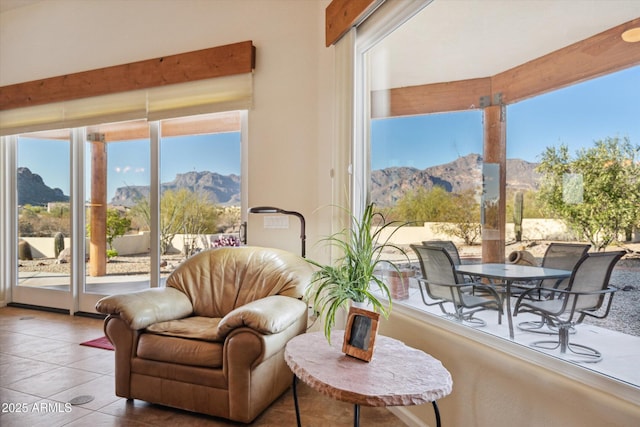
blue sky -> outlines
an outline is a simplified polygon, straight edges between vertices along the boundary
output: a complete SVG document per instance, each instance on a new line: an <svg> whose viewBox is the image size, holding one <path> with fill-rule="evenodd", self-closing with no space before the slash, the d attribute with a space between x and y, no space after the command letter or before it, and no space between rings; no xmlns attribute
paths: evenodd
<svg viewBox="0 0 640 427"><path fill-rule="evenodd" d="M632 143L640 144L640 66L545 94L507 107L507 158L518 158L534 162L539 161L539 156L547 146L566 144L573 155L580 147L591 147L594 141L610 136L629 137ZM376 120L372 125L372 145L371 166L373 170L394 166L409 166L421 169L431 166L450 162L469 153L482 153L482 114L479 110L461 112Z"/></svg>
<svg viewBox="0 0 640 427"><path fill-rule="evenodd" d="M240 134L236 132L180 137L163 138L161 142L160 161L160 179L162 183L171 181L180 173L209 171L218 173L222 175L240 174ZM115 192L116 188L128 185L149 185L150 180L149 167L149 140L139 140L120 143L113 143L108 145L108 198L112 197Z"/></svg>
<svg viewBox="0 0 640 427"><path fill-rule="evenodd" d="M223 175L240 174L240 134L236 132L197 136L164 138L161 142L161 154L160 177L162 182L172 181L178 173L209 171L217 172ZM69 143L65 141L26 139L20 139L18 153L18 165L28 167L32 172L40 175L49 187L62 189L65 194L69 195ZM131 185L149 185L150 179L149 160L150 152L148 140L137 140L111 143L107 145L108 173L107 192L109 200L114 196L116 188ZM87 181L87 191L90 186Z"/></svg>
<svg viewBox="0 0 640 427"><path fill-rule="evenodd" d="M507 157L537 162L547 146L566 144L573 155L579 148L592 146L594 141L610 136L629 137L632 143L640 145L640 65L630 69L579 84L509 106L507 110ZM377 120L372 123L372 170L395 166L409 166L421 169L449 162L470 153L482 153L482 114L479 110L462 112ZM240 133L165 138L161 142L161 182L172 181L177 174L192 171L210 171L222 174L240 174ZM62 189L65 194L69 194L69 146L67 142L21 139L18 151L18 164L40 175L48 186ZM128 185L149 185L149 141L132 141L108 144L108 198L112 198L116 188Z"/></svg>

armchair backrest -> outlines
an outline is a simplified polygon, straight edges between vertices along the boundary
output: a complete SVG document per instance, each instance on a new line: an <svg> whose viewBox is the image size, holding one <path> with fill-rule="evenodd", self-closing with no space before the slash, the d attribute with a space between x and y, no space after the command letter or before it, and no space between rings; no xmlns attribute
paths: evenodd
<svg viewBox="0 0 640 427"><path fill-rule="evenodd" d="M195 315L209 317L222 317L236 308L258 299L273 295L283 295L299 299L303 297L305 289L310 282L313 270L307 261L298 255L278 249L246 246L239 247L224 247L204 251L184 261L167 279L166 286L175 288L186 294L192 302Z"/></svg>

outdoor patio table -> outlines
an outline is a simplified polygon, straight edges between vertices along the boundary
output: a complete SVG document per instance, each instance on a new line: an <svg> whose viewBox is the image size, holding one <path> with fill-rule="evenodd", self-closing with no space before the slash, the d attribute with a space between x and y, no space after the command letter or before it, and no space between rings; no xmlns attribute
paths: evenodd
<svg viewBox="0 0 640 427"><path fill-rule="evenodd" d="M516 281L529 281L549 279L562 279L570 277L572 272L568 270L564 270L514 264L488 263L482 263L478 264L462 264L456 266L456 272L463 273L472 276L485 278L500 281L499 285L505 287L504 300L506 303L506 311L509 328L509 335L510 339L514 339L514 334L510 300L512 283Z"/></svg>

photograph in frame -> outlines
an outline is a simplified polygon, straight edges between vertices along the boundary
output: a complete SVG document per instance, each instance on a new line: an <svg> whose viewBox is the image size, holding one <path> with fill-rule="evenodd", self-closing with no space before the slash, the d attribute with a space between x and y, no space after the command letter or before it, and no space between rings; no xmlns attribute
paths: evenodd
<svg viewBox="0 0 640 427"><path fill-rule="evenodd" d="M348 355L368 362L372 360L375 341L378 329L379 314L371 311L362 309L355 307L351 307L348 314L342 351Z"/></svg>

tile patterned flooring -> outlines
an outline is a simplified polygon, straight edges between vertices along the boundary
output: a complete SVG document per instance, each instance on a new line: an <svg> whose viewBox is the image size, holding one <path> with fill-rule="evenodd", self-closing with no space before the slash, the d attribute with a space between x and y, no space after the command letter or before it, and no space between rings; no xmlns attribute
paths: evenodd
<svg viewBox="0 0 640 427"><path fill-rule="evenodd" d="M9 307L2 307L0 313L0 426L8 427L41 426L45 427L64 426L128 426L132 427L151 426L238 426L243 425L208 416L177 410L137 400L131 401L114 396L114 352L78 345L80 343L103 335L102 320L41 311ZM303 425L309 427L353 425L353 406L324 396L300 383L298 390ZM296 426L291 388L253 422L251 426ZM386 409L361 407L361 425L375 427L403 426L403 422ZM83 396L92 396L94 400L78 405L69 405L70 400Z"/></svg>

